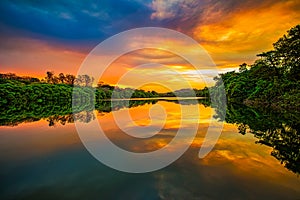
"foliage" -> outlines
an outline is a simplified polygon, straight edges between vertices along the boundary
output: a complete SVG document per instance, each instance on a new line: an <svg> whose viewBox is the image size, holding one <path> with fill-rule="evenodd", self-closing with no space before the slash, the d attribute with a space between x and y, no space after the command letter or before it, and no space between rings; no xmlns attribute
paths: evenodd
<svg viewBox="0 0 300 200"><path fill-rule="evenodd" d="M271 155L277 159L288 169L298 174L300 173L300 160L299 162L300 153L299 148L300 144L299 123L300 119L299 115L300 109L300 48L300 25L298 25L289 30L287 35L285 35L273 44L274 49L270 51L259 54L260 58L251 65L244 63L240 66L238 72L234 71L225 73L215 77L216 85L211 88L212 93L210 95L216 99L226 98L228 103L226 113L217 108L215 117L223 120L226 115L226 122L237 124L240 133L245 135L247 131L253 134L258 139L257 143L263 144L273 148ZM222 90L224 89L227 97L220 95ZM240 105L245 104L253 108Z"/></svg>
<svg viewBox="0 0 300 200"><path fill-rule="evenodd" d="M21 77L16 75L17 74L12 73L2 74L0 72L0 84L5 83L13 83L11 82L20 83L28 84L33 83L39 82L41 81L37 78L26 76Z"/></svg>
<svg viewBox="0 0 300 200"><path fill-rule="evenodd" d="M16 125L22 122L40 120L38 119L52 117L52 119L49 119L49 124L54 124L55 121L60 121L61 123L72 122L71 117L74 117L72 113L81 113L84 111L88 112L85 115L78 115L81 120L85 121L83 116L89 116L88 111L89 113L95 108L102 112L102 108L108 112L114 109L118 109L125 106L113 107L106 107L103 105L110 106L106 100L114 99L155 97L158 96L156 92L146 92L143 90L136 90L129 88L123 89L108 85L99 85L95 88L91 87L93 80L93 78L86 75L81 75L76 78L72 75L60 73L58 77L52 72L47 72L46 82L41 82L39 79L30 77L20 77L12 73L6 74L0 74L0 125ZM128 106L136 106L136 103L131 102Z"/></svg>
<svg viewBox="0 0 300 200"><path fill-rule="evenodd" d="M239 72L232 71L222 74L218 77L214 77L217 83L212 89L214 91L212 95L217 95L223 81L228 102L235 103L245 103L245 104L257 107L265 106L280 109L300 109L300 103L299 101L300 93L300 25L298 25L287 32L288 34L279 39L276 43L273 44L274 50L258 54L261 58L257 60L251 65L244 64L240 65Z"/></svg>
<svg viewBox="0 0 300 200"><path fill-rule="evenodd" d="M57 76L54 75L54 72L50 71L47 71L46 74L47 74L45 78L45 79L47 83L56 84L61 83L69 85L73 85L75 82L75 80L79 79L79 82L82 82L81 77L76 78L74 75L69 74L63 75L65 74L61 73Z"/></svg>
<svg viewBox="0 0 300 200"><path fill-rule="evenodd" d="M126 100L113 101L113 105L110 100L99 100L95 101L94 89L86 87L72 87L68 85L57 84L37 84L17 86L15 85L0 84L0 90L1 94L5 93L7 97L1 96L0 107L0 125L13 126L20 124L18 123L37 121L41 119L47 119L49 122L49 126L52 126L59 122L60 124L73 123L75 119L86 123L94 119L93 110L95 109L101 113L106 113L128 107L133 107L149 103L153 104L158 102L154 100L136 101L124 101ZM73 96L73 102L72 99L72 94Z"/></svg>
<svg viewBox="0 0 300 200"><path fill-rule="evenodd" d="M209 91L207 87L206 87L202 89L185 89L177 90L173 92L162 93L158 93L158 96L163 97L196 97L208 97L209 95Z"/></svg>
<svg viewBox="0 0 300 200"><path fill-rule="evenodd" d="M81 97L80 107L74 107L73 111L76 112L84 110L91 110L91 109L86 102L91 102L91 93L90 89L86 88L74 88L68 85L62 84L57 85L51 84L41 83L37 83L26 85L24 84L6 83L4 84L0 84L0 92L1 96L0 103L0 125L6 124L13 121L12 126L15 121L23 121L39 119L45 117L58 114L63 115L72 113L72 93L77 95Z"/></svg>

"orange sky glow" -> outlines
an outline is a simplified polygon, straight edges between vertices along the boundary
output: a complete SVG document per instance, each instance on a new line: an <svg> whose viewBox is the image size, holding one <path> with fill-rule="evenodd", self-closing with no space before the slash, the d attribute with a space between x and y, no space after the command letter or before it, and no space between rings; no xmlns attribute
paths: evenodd
<svg viewBox="0 0 300 200"><path fill-rule="evenodd" d="M148 5L152 8L152 13L149 19L158 21L169 20L170 22L166 26L186 34L198 42L208 53L214 62L220 73L237 69L239 64L246 63L251 64L256 58L256 54L272 49L272 43L276 42L286 31L300 22L299 1L267 1L256 5L247 2L242 6L229 12L216 11L214 7L208 4L203 9L201 13L201 18L194 14L192 18L183 18L175 22L171 20L177 16L166 4L160 4L159 1L154 1ZM7 36L1 39L0 60L1 73L6 73L11 72L20 75L33 76L41 78L45 77L46 71L53 71L57 74L61 72L68 74L76 74L89 51L82 51L77 48L73 49L69 46L59 42L52 42L44 38L35 37L17 36L13 35ZM162 85L172 84L178 89L182 89L181 79L171 71L174 70L181 75L184 79L189 81L192 87L197 88L203 88L205 85L204 81L194 76L195 72L195 68L190 64L179 56L171 53L160 50L151 50L147 49L129 53L120 57L112 63L101 79L105 82L111 84L116 84L122 75L142 64L150 63L154 64L145 68L140 67L132 72L124 87L135 87L140 81L146 77L151 78L153 83L145 83L143 89L161 91L167 91L166 87L162 87L155 83L159 80ZM184 48L193 55L193 50L170 39L167 45L173 48ZM184 6L186 1L177 1L181 12L187 13L191 12ZM203 66L203 70L204 78L211 79L208 66ZM148 37L146 42L151 42ZM172 2L172 6L178 5ZM90 50L94 47L86 48Z"/></svg>

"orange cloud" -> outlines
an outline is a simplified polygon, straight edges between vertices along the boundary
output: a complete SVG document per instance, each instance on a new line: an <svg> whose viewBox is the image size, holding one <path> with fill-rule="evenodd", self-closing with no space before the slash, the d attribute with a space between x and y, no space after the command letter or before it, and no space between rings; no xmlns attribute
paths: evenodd
<svg viewBox="0 0 300 200"><path fill-rule="evenodd" d="M219 67L226 67L240 64L244 62L251 62L256 59L255 55L263 51L271 50L272 44L278 40L286 31L300 22L300 15L298 10L293 8L299 7L299 2L293 1L280 1L274 4L268 5L263 4L255 8L251 9L244 8L224 15L224 13L214 13L214 21L208 20L196 26L193 30L193 35L205 48L210 54Z"/></svg>

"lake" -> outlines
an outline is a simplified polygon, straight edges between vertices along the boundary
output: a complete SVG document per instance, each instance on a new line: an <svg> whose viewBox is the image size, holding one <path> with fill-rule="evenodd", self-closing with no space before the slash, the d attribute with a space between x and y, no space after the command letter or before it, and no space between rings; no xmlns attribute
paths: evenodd
<svg viewBox="0 0 300 200"><path fill-rule="evenodd" d="M140 101L135 101L128 107L120 104L112 109L105 102L98 110L86 111L73 115L56 115L44 118L27 117L18 121L2 122L0 128L0 174L1 186L0 199L144 199L300 199L299 156L299 122L289 113L280 114L268 113L261 113L252 109L229 105L222 133L212 151L202 159L198 157L199 150L204 140L209 124L209 119L213 116L217 117L219 111L200 101L196 104L188 101L179 102L171 98ZM185 121L184 125L187 130L197 122L198 129L197 134L188 150L177 160L165 168L153 172L136 174L121 172L110 168L96 160L86 149L80 139L75 126L73 118L87 125L94 121L98 121L108 138L115 144L124 149L135 152L149 152L162 148L170 142L181 126L181 108L188 110L200 109L200 116L194 116L192 111ZM140 126L156 127L164 122L163 127L159 134L152 137L140 139L130 137L122 132L115 122L114 113L121 117L129 112L134 123L128 121L124 124L128 130L133 130ZM166 121L158 116L154 121L150 119L149 112L154 105L165 109Z"/></svg>

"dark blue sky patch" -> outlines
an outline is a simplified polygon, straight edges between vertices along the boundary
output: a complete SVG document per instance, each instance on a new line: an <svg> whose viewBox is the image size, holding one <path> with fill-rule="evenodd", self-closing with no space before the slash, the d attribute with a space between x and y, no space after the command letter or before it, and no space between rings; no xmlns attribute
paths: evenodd
<svg viewBox="0 0 300 200"><path fill-rule="evenodd" d="M154 25L150 20L151 10L147 3L140 3L136 1L130 1L126 0L114 1L107 0L95 1L91 3L86 3L86 1L80 1L63 0L58 3L53 1L4 1L6 0L0 2L0 18L2 24L13 29L26 30L27 33L37 34L59 40L103 40L108 37L119 32L132 28L144 26Z"/></svg>

